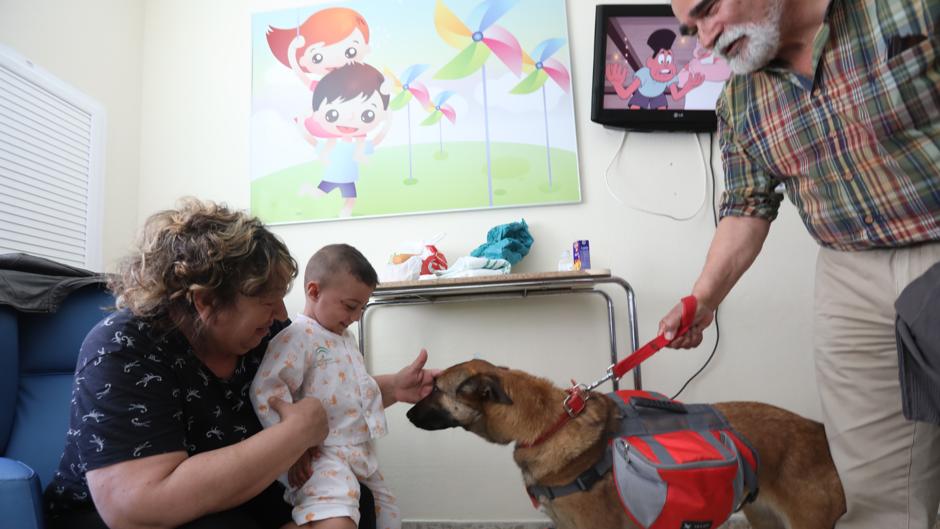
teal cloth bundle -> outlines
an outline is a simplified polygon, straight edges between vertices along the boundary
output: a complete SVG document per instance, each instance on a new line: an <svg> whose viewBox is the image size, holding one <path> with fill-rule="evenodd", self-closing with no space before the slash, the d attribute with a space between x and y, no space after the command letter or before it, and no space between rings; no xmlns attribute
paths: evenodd
<svg viewBox="0 0 940 529"><path fill-rule="evenodd" d="M487 242L479 246L471 252L470 256L494 259L505 259L511 264L516 264L528 253L531 246L534 241L528 229L526 222L523 218L521 221L496 226L489 230L487 237Z"/></svg>

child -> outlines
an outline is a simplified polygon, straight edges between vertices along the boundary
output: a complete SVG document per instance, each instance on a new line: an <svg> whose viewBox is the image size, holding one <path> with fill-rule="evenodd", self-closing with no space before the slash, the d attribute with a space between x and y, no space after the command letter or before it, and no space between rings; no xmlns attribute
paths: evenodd
<svg viewBox="0 0 940 529"><path fill-rule="evenodd" d="M329 434L313 458L310 478L298 488L291 487L284 475L279 479L288 487L284 498L293 505L293 518L296 524L305 527L321 526L320 520L330 519L329 527L353 529L358 523L359 481L368 486L375 496L377 527L395 529L401 526L399 510L378 469L371 439L386 435L387 426L379 383L367 373L356 340L346 327L357 321L377 282L377 274L363 255L351 245L337 244L323 247L312 256L306 267L304 281L306 302L303 314L299 315L271 341L250 391L252 403L263 426L269 427L280 420L267 404L269 398L276 397L289 401L311 396L320 399L328 415ZM418 380L398 383L396 391L406 386L423 387L419 392L428 393L433 373L422 370L417 361L397 374L409 373ZM384 402L395 402L391 395Z"/></svg>
<svg viewBox="0 0 940 529"><path fill-rule="evenodd" d="M319 159L325 166L321 183L315 188L308 183L301 187L300 196L310 194L318 198L338 187L345 202L339 216L350 216L357 198L356 183L359 177L359 164L365 161L368 154L383 140L389 129L391 115L388 109L389 95L380 91L386 78L377 70L368 64L350 64L329 72L317 85L312 98L313 114L302 123L302 130L308 142L315 147L318 143L317 136L330 138L319 152ZM367 135L378 129L381 124L382 129L370 139ZM314 129L324 132L315 134L310 133Z"/></svg>

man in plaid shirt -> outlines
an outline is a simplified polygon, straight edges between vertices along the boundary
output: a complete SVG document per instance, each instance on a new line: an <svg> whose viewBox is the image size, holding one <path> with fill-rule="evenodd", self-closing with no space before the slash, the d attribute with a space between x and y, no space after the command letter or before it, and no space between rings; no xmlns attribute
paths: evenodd
<svg viewBox="0 0 940 529"><path fill-rule="evenodd" d="M726 174L720 221L702 271L691 292L700 300L692 331L674 342L674 348L696 347L702 340L702 330L712 322L714 310L758 255L783 198L777 187L782 183L810 233L820 245L816 275L815 314L815 355L820 398L831 450L846 493L848 510L838 528L933 528L940 499L940 426L906 420L902 413L893 303L905 286L940 259L940 0L671 0L685 31L726 59L734 72L718 105L719 137ZM679 305L659 323L669 338L679 326Z"/></svg>

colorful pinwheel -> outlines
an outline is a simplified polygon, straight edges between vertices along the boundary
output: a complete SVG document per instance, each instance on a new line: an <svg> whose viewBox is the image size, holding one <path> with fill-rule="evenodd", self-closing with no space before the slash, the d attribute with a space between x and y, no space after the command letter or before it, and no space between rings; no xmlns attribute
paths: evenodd
<svg viewBox="0 0 940 529"><path fill-rule="evenodd" d="M435 28L442 39L448 44L461 50L459 54L436 73L433 78L448 80L464 78L481 68L484 105L484 120L489 198L489 205L493 206L492 166L490 147L486 77L486 61L493 54L516 75L521 74L522 49L514 36L502 27L493 24L516 4L519 0L483 0L473 11L466 25L441 0L437 0L434 17Z"/></svg>
<svg viewBox="0 0 940 529"><path fill-rule="evenodd" d="M386 69L385 74L391 78L394 86L399 92L391 101L389 105L392 110L398 110L406 106L414 96L424 108L429 105L429 97L427 88L421 83L416 81L419 76L431 66L424 64L418 64L407 67L402 73L401 78L397 77L394 73Z"/></svg>
<svg viewBox="0 0 940 529"><path fill-rule="evenodd" d="M409 176L404 182L409 185L413 184L417 181L413 176L413 163L410 102L413 98L417 100L422 108L427 108L430 104L427 88L421 83L415 80L431 66L425 64L411 65L403 71L400 79L391 70L385 69L385 76L390 78L394 86L398 91L389 104L389 108L394 111L406 108L408 127Z"/></svg>
<svg viewBox="0 0 940 529"><path fill-rule="evenodd" d="M444 91L433 98L432 105L427 108L430 113L426 119L419 125L424 126L428 126L437 124L439 128L439 136L440 150L437 156L439 159L444 157L443 145L442 122L442 117L446 117L453 125L456 121L456 113L452 106L444 104L455 93L451 91Z"/></svg>
<svg viewBox="0 0 940 529"><path fill-rule="evenodd" d="M550 151L548 119L545 83L550 78L568 94L570 86L570 75L566 67L560 61L549 58L566 44L565 38L550 38L538 44L531 55L524 54L523 63L532 71L509 92L513 94L530 94L541 87L543 110L543 114L545 129L545 139L549 188L550 190L553 184ZM535 61L533 57L539 57Z"/></svg>

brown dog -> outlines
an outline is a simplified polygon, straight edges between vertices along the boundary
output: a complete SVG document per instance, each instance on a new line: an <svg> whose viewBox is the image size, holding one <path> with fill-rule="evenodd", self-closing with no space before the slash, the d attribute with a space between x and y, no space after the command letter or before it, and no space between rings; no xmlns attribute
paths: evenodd
<svg viewBox="0 0 940 529"><path fill-rule="evenodd" d="M760 492L756 501L743 508L753 529L831 529L845 510L843 490L830 455L822 425L774 406L753 402L715 403L737 432L747 438L759 454L761 464L758 473ZM437 378L433 392L407 412L407 416L416 426L428 430L462 427L491 442L502 444L533 442L559 419L566 392L546 380L521 371L498 367L480 359L451 366ZM522 473L526 485L559 486L568 484L597 461L607 447L607 435L618 430L619 414L617 405L604 395L593 392L583 412L543 442L531 447L514 449L514 458ZM612 473L608 473L586 492L578 492L542 502L557 529L635 529L620 504Z"/></svg>

